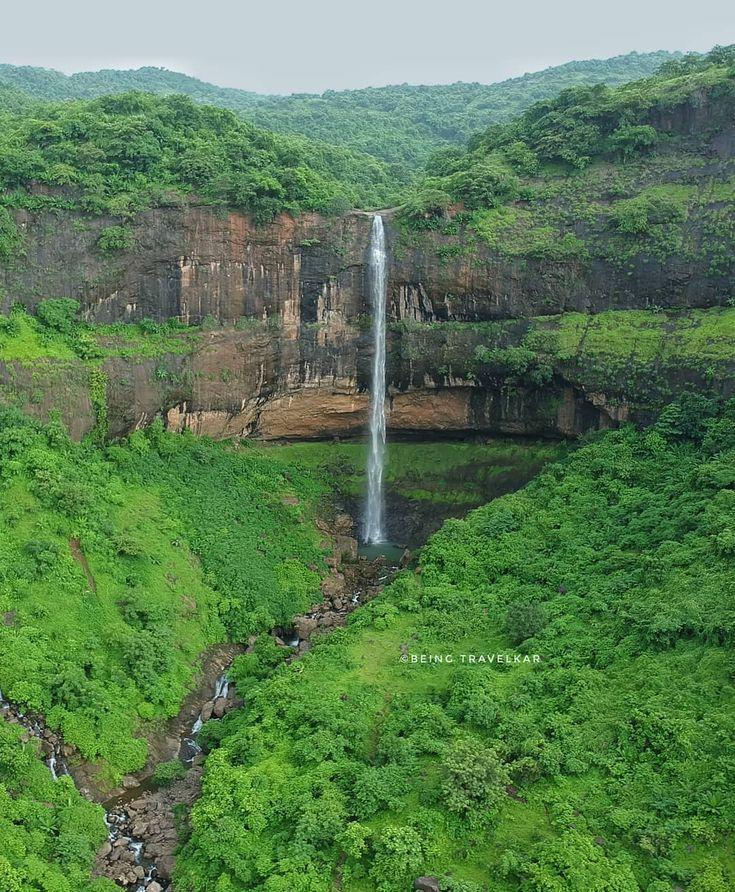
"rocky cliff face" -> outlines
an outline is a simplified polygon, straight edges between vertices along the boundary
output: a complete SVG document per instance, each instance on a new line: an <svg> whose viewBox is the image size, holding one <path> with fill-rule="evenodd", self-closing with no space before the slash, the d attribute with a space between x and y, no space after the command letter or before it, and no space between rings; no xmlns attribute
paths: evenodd
<svg viewBox="0 0 735 892"><path fill-rule="evenodd" d="M330 334L370 312L364 266L371 216L357 211L332 220L306 214L296 220L284 214L267 226L255 228L244 215L197 206L153 209L139 215L132 225L133 249L119 254L102 254L95 246L101 230L119 221L21 211L16 214L25 238L25 255L0 271L1 305L5 311L16 300L31 308L46 297L72 297L80 300L89 321L105 322L176 318L195 323L208 316L229 324L245 317L278 321L294 335L302 324L327 325ZM503 258L465 237L426 231L403 239L398 228L388 224L391 253L389 314L393 320L438 321L474 321L565 312L645 307L706 307L721 303L725 283L710 274L708 261L674 256L663 262L646 256L632 270L601 262L560 261Z"/></svg>
<svg viewBox="0 0 735 892"><path fill-rule="evenodd" d="M365 267L370 215L355 212L330 221L311 214L295 220L286 215L259 229L239 214L195 206L163 208L141 214L133 223L134 249L118 255L102 255L95 246L101 229L115 222L24 212L18 217L25 234L26 256L0 273L3 309L19 300L31 309L45 297L72 297L80 301L85 317L91 322L180 319L193 323L216 320L191 355L172 355L160 360L107 359L109 432L118 436L162 413L172 428L188 428L218 437L252 435L271 438L336 436L359 433L366 421L371 347L367 325L370 309ZM557 377L540 388L481 383L472 374L447 368L422 342L421 331L450 322L469 323L581 310L659 306L710 306L720 302L722 292L704 270L682 260L645 264L633 275L598 264L503 260L487 249L463 250L462 239L428 232L406 241L395 226L388 226L391 253L389 315L392 325L389 342L390 428L394 431L475 431L564 436L617 423L626 411L609 407L604 395L586 393L584 383ZM84 368L68 364L49 373L55 383L31 409L43 414L57 406L78 437L94 425L94 412L89 398L78 391ZM22 393L34 387L26 368L4 366L0 378ZM454 352L471 353L479 340L470 327L452 333Z"/></svg>

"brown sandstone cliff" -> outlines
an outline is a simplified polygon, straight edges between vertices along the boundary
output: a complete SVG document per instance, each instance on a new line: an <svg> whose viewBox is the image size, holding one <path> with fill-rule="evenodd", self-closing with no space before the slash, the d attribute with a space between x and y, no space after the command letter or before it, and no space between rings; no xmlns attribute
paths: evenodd
<svg viewBox="0 0 735 892"><path fill-rule="evenodd" d="M70 296L80 301L86 318L94 323L177 317L195 324L210 317L226 326L203 333L193 353L155 360L107 359L109 433L118 436L162 414L173 429L187 428L218 437L253 435L267 438L320 437L359 433L366 421L371 347L367 323L371 308L364 274L370 215L355 212L330 221L311 214L295 220L285 215L258 229L245 216L208 207L163 207L143 213L134 222L135 249L119 255L104 256L95 247L100 230L114 221L21 212L19 220L25 232L26 256L1 272L3 309L19 299L32 310L39 299ZM389 225L391 250L389 320L408 324L389 333L389 427L394 431L478 431L543 435L573 435L591 428L613 425L626 416L626 406L611 406L605 394L587 393L583 383L557 376L541 388L479 381L465 369L448 368L410 323L432 329L444 322L476 322L578 310L659 306L711 306L722 299L710 277L674 257L668 264L650 264L634 277L599 264L501 260L486 249L447 258L440 252L449 237L427 232L406 245ZM83 386L85 367L69 363L30 371L18 365L0 367L0 382L13 387L31 410L42 416L57 407L77 437L94 426L94 410ZM470 354L479 341L470 329L449 334L454 355ZM39 401L31 399L41 373L49 378Z"/></svg>

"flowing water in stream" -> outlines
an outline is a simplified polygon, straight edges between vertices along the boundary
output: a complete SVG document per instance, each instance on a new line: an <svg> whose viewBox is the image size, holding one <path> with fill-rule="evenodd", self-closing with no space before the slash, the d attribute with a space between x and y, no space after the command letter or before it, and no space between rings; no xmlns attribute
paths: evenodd
<svg viewBox="0 0 735 892"><path fill-rule="evenodd" d="M51 775L55 781L63 775L70 775L63 751L63 745L58 736L45 727L43 720L32 713L24 712L5 699L0 690L0 716L25 729L29 737L35 738L41 742L41 752ZM155 865L145 858L143 841L135 838L128 833L128 817L123 804L106 807L104 818L108 831L108 843L112 848L121 846L132 853L134 866L139 875L139 885L135 888L135 892L143 892L155 881L157 873ZM164 890L167 884L163 881L160 885Z"/></svg>
<svg viewBox="0 0 735 892"><path fill-rule="evenodd" d="M386 330L387 258L385 235L382 217L376 214L373 218L370 240L368 266L373 316L373 336L374 354L373 358L370 412L370 449L367 472L368 480L368 490L364 529L364 541L370 544L382 543L385 539L383 478L386 438L386 418L385 407L386 385Z"/></svg>

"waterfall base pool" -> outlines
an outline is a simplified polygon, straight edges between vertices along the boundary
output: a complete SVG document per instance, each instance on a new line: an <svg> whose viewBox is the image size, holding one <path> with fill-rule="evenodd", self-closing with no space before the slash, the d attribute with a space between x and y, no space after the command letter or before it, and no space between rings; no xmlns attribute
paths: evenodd
<svg viewBox="0 0 735 892"><path fill-rule="evenodd" d="M371 560L381 557L385 558L386 567L391 568L395 568L399 566L402 557L405 551L406 546L402 544L390 542L382 542L380 543L369 543L361 544L358 548L358 554Z"/></svg>
<svg viewBox="0 0 735 892"><path fill-rule="evenodd" d="M493 499L521 488L548 463L568 453L569 445L559 441L498 438L478 435L443 439L394 439L387 444L384 480L383 543L359 546L359 552L367 557L383 556L397 564L405 547L415 552L449 518L460 517ZM345 512L356 519L363 516L367 471L365 464L366 439L254 444L248 448L276 454L313 473L331 490L333 512Z"/></svg>

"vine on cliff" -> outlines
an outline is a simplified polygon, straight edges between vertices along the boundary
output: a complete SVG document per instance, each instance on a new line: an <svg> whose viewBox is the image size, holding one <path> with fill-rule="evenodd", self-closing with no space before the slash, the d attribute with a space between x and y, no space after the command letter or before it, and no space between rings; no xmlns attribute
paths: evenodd
<svg viewBox="0 0 735 892"><path fill-rule="evenodd" d="M89 374L89 387L90 399L95 415L95 425L92 435L93 439L99 442L104 441L107 435L109 426L108 418L107 393L108 376L100 364L90 367Z"/></svg>

